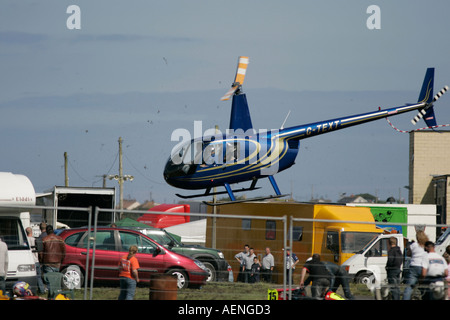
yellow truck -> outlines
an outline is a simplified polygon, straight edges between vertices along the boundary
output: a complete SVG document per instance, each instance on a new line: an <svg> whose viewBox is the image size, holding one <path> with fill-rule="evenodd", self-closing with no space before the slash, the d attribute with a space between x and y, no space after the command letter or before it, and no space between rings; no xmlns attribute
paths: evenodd
<svg viewBox="0 0 450 320"><path fill-rule="evenodd" d="M371 210L347 210L347 207L334 205L316 205L314 208L314 221L312 225L312 253L317 253L321 254L323 260L333 262L340 265L360 250L374 238L384 231L378 228L377 229ZM296 223L301 224L301 221L294 223L294 230L296 227ZM293 248L295 249L295 240Z"/></svg>
<svg viewBox="0 0 450 320"><path fill-rule="evenodd" d="M287 202L247 202L226 205L216 207L216 213L222 215L241 215L246 217L240 218L216 218L214 233L212 226L213 220L209 218L207 224L207 245L211 245L214 236L216 241L216 247L221 249L232 266L236 277L240 266L234 256L242 250L244 245L248 244L253 247L257 256L261 259L264 255L265 248L269 247L275 259L275 277L280 283L283 270L284 229L282 221L273 220L269 217L277 217L288 216L288 225L292 219L292 252L296 254L299 259L298 268L314 253L320 253L323 261L329 261L340 265L346 260L364 247L369 242L383 231L375 226L374 218L369 208ZM268 219L252 219L251 216L264 216ZM291 228L287 225L287 231Z"/></svg>

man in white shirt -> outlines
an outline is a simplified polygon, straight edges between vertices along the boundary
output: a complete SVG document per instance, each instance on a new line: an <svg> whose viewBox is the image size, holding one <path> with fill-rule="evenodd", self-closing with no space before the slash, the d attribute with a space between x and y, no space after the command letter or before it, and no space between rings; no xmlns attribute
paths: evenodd
<svg viewBox="0 0 450 320"><path fill-rule="evenodd" d="M429 253L423 261L423 266L422 275L425 279L424 278L424 283L428 285L428 287L424 298L428 300L433 300L432 290L430 289L430 285L437 282L441 281L443 282L445 277L448 275L447 264L444 258L440 255L435 252L435 246L433 242L429 241L425 243L425 250Z"/></svg>
<svg viewBox="0 0 450 320"><path fill-rule="evenodd" d="M254 254L254 250L255 249L251 248L249 249L249 253L243 257L244 262L243 266L244 270L244 281L245 283L249 283L250 281L250 277L252 269L253 261L253 259L257 256Z"/></svg>
<svg viewBox="0 0 450 320"><path fill-rule="evenodd" d="M249 246L250 245L246 244L244 246L244 251L239 253L235 255L235 259L239 262L239 273L237 279L238 282L245 282L245 275L244 277L245 270L244 261L244 257L248 255L249 251Z"/></svg>
<svg viewBox="0 0 450 320"><path fill-rule="evenodd" d="M272 280L272 274L274 266L274 258L270 251L270 247L266 247L265 250L265 254L263 258L262 259L262 277L264 281L270 283Z"/></svg>

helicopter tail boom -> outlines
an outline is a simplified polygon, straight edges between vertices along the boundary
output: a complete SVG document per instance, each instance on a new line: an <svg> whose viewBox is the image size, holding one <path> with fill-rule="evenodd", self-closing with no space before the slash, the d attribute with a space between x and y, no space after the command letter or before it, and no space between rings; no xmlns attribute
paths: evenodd
<svg viewBox="0 0 450 320"><path fill-rule="evenodd" d="M340 118L292 127L280 130L279 135L281 138L296 139L302 139L342 129L395 115L418 110L418 113L411 122L415 125L419 120L423 118L427 125L432 128L436 126L436 120L434 114L433 105L449 88L445 85L433 98L434 68L428 68L423 83L418 102L414 104L407 104L402 106L381 110L381 108L377 111Z"/></svg>

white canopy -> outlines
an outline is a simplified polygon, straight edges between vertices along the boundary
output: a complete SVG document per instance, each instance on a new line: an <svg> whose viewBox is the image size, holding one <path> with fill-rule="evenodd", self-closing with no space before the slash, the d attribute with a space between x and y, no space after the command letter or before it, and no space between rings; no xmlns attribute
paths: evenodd
<svg viewBox="0 0 450 320"><path fill-rule="evenodd" d="M181 236L181 242L185 244L192 244L205 245L206 241L206 219L203 219L195 221L189 222L165 228L166 231Z"/></svg>

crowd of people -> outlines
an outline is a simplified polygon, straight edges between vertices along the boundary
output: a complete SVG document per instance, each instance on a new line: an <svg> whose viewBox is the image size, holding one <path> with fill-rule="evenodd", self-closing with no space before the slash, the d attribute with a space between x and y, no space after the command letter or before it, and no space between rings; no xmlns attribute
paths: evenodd
<svg viewBox="0 0 450 320"><path fill-rule="evenodd" d="M411 241L403 253L398 245L396 236L389 238L387 262L385 267L392 300L410 300L414 287L421 283L421 297L425 300L432 300L436 298L431 288L437 283L446 283L445 299L450 300L450 245L442 257L435 252L435 244L429 240L426 234L419 230L416 234L416 241ZM335 292L341 285L346 299L354 299L349 287L349 277L345 269L338 265L327 261L321 261L320 254L313 254L303 265L300 277L299 289L303 289L310 284L312 298L322 298L328 289ZM272 282L272 276L275 265L274 257L271 253L270 248L266 246L264 254L260 262L253 249L247 243L242 251L235 255L235 258L240 264L237 282L253 283L261 281ZM287 248L286 253L286 284L292 284L293 274L299 258ZM403 298L400 291L402 280L404 284Z"/></svg>
<svg viewBox="0 0 450 320"><path fill-rule="evenodd" d="M396 236L389 238L389 248L387 256L386 272L391 294L393 300L401 300L400 285L402 281L402 271L404 284L403 300L410 300L415 286L422 283L422 299L431 300L435 297L430 287L439 282L447 282L446 299L450 299L450 246L448 246L443 256L436 253L434 243L430 241L425 233L419 230L416 234L416 240L408 244L403 253L398 245ZM353 299L349 284L349 278L347 272L340 266L330 262L322 261L319 254L314 254L304 262L301 273L299 286L301 290L310 284L312 298L322 297L327 289L336 292L338 287L342 286L346 299ZM52 272L59 272L61 264L64 259L66 251L64 242L61 237L55 234L52 226L40 223L41 235L37 238L33 238L31 228L26 229L28 239L31 246L36 248L34 255L36 267L38 290L41 294L47 292L48 283L44 283L45 274ZM271 284L275 266L275 260L270 248L266 247L261 260L257 257L253 248L246 244L243 251L235 255L235 259L239 262L238 282L255 283L263 281ZM130 252L122 257L119 265L120 269L120 294L119 299L133 299L136 285L139 281L138 270L139 264L135 256L137 248L131 247ZM5 281L8 264L7 245L0 240L0 290L5 293ZM294 270L300 259L290 249L286 249L286 285L292 284Z"/></svg>
<svg viewBox="0 0 450 320"><path fill-rule="evenodd" d="M315 254L305 262L301 272L300 289L311 284L312 297L317 298L322 297L326 288L335 292L339 286L342 286L346 298L350 300L354 298L350 291L348 280L348 275L343 268L333 263L320 261L320 255ZM235 255L235 259L239 262L239 270L237 282L254 283L261 281L272 282L272 276L274 271L275 263L274 257L271 253L271 249L267 246L260 262L253 249L247 243L242 251ZM300 261L296 254L289 249L286 249L286 285L293 284L293 274L297 265Z"/></svg>
<svg viewBox="0 0 450 320"><path fill-rule="evenodd" d="M405 286L402 299L410 301L414 287L420 284L420 291L423 300L432 300L436 298L432 289L435 284L440 283L444 284L447 282L446 300L450 299L450 289L448 288L450 283L450 246L446 247L446 252L442 256L435 252L435 245L421 229L416 232L416 238L417 242L413 241L406 246L405 251L406 258L403 266L403 270L408 270L403 275ZM386 265L387 277L393 300L401 300L400 286L402 273L402 265L404 256L399 247L395 237L390 237L389 242L388 260Z"/></svg>
<svg viewBox="0 0 450 320"><path fill-rule="evenodd" d="M261 280L268 282L272 282L272 274L274 270L275 263L274 258L270 251L269 247L265 247L265 254L260 262L254 251L248 244L246 244L243 251L235 255L235 259L240 263L239 271L237 279L238 282L253 283L259 282Z"/></svg>
<svg viewBox="0 0 450 320"><path fill-rule="evenodd" d="M313 299L323 296L325 290L331 290L335 292L339 286L342 286L346 299L354 299L350 289L347 272L341 267L336 264L329 262L321 262L319 254L315 254L306 261L302 269L300 283L301 289L311 284L311 291ZM238 282L255 283L260 281L271 282L275 266L275 259L271 252L269 247L266 247L263 255L261 261L257 257L253 248L246 244L243 251L238 253L234 257L239 263L239 271L237 279ZM293 274L297 265L300 261L296 254L289 249L286 249L286 285L293 284Z"/></svg>

